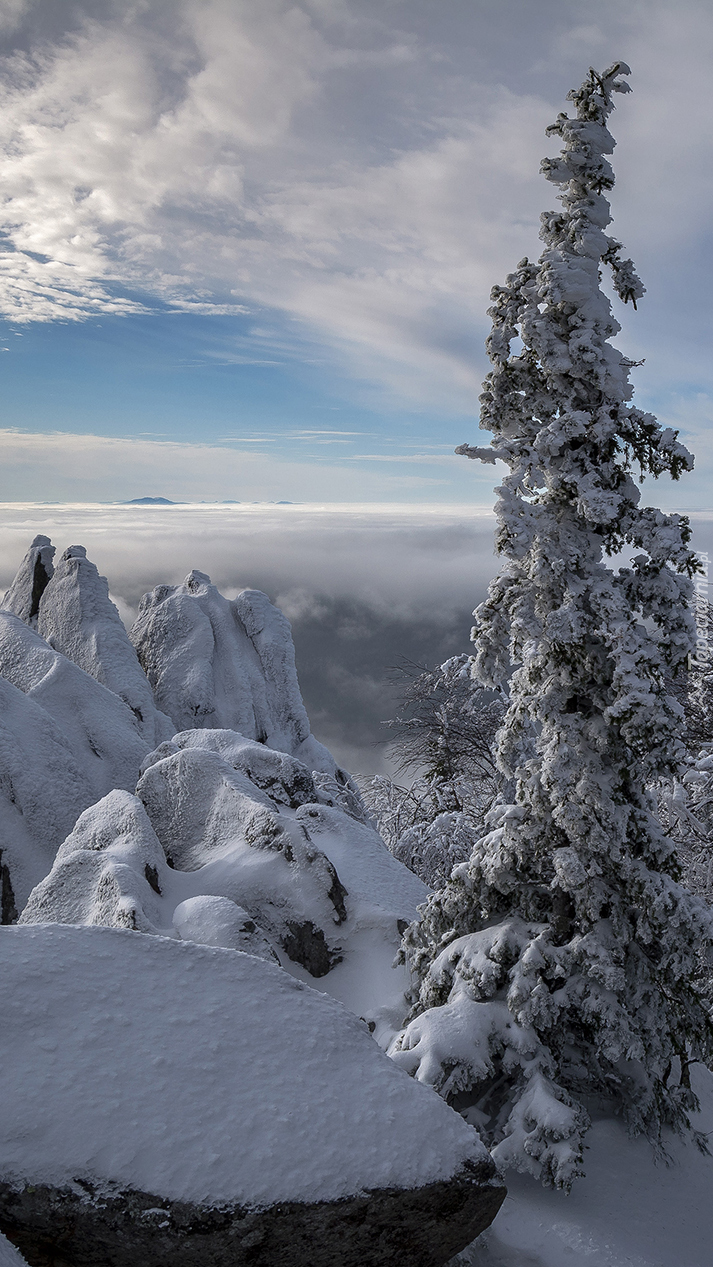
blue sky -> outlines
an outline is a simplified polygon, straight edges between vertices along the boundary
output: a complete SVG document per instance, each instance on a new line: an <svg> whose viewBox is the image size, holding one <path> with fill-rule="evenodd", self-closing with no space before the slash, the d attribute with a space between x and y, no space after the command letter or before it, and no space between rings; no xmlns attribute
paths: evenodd
<svg viewBox="0 0 713 1267"><path fill-rule="evenodd" d="M708 90L713 40L713 11L709 3L589 0L206 0L4 0L0 13L3 58L0 251L2 500L120 500L149 493L181 499L490 503L494 473L452 456L455 444L477 440L477 393L485 371L488 292L524 254L538 254L538 213L552 204L552 189L538 176L539 159L554 148L543 132L588 68L622 56L632 67L633 95L622 99L611 126L617 140L614 230L631 253L649 290L637 314L619 309L620 347L647 364L636 371L637 401L680 429L697 454L697 472L684 485L654 487L652 498L664 505L703 509L710 504L711 346L710 286L713 161Z"/></svg>

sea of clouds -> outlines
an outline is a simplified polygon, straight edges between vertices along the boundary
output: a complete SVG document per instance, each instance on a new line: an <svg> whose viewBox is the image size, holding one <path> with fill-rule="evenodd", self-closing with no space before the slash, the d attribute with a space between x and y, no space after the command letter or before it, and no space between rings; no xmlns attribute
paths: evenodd
<svg viewBox="0 0 713 1267"><path fill-rule="evenodd" d="M46 533L59 550L80 543L109 581L110 591L126 624L132 623L142 594L160 583L178 584L193 567L209 574L224 594L231 596L246 586L265 590L292 622L300 681L314 731L350 769L370 773L387 768L382 721L394 715L400 694L393 670L406 660L431 665L468 648L472 608L481 600L494 569L492 515L477 508L400 505L194 505L159 507L15 503L0 506L0 588L6 588L34 534Z"/></svg>
<svg viewBox="0 0 713 1267"><path fill-rule="evenodd" d="M406 661L433 666L451 655L468 651L472 609L482 600L498 563L493 553L494 515L481 507L398 504L177 505L166 507L88 504L0 504L0 593L7 587L32 538L40 531L51 537L59 552L72 544L82 544L109 582L111 594L127 626L133 622L141 595L159 583L177 584L194 568L204 571L229 598L245 586L261 589L283 610L292 623L300 682L314 731L347 768L368 774L390 769L382 723L397 712L400 690L398 668ZM713 515L692 516L696 549L713 552Z"/></svg>

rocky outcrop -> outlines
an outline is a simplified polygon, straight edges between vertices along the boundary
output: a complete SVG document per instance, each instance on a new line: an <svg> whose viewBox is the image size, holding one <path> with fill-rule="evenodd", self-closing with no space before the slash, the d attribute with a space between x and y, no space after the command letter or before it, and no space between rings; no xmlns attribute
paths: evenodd
<svg viewBox="0 0 713 1267"><path fill-rule="evenodd" d="M181 732L146 758L135 795L115 790L84 812L58 852L50 874L32 891L20 923L100 924L243 950L279 960L287 970L313 979L370 1023L380 1042L387 1043L403 1019L408 974L394 963L400 942L399 921L410 922L427 893L424 885L392 857L374 830L333 805L320 800L311 773L295 759L231 731Z"/></svg>
<svg viewBox="0 0 713 1267"><path fill-rule="evenodd" d="M147 753L147 744L140 731L138 722L131 710L118 696L53 648L15 615L0 610L0 675L49 713L61 731L75 760L80 767L91 789L90 804L114 788L134 788L142 761Z"/></svg>
<svg viewBox="0 0 713 1267"><path fill-rule="evenodd" d="M327 750L313 738L299 689L289 622L260 591L245 590L232 601L223 597L204 572L192 571L181 586L159 586L143 598L130 636L154 692L158 708L170 716L177 731L200 728L227 728L280 751L292 754L311 769L334 774L336 765Z"/></svg>
<svg viewBox="0 0 713 1267"><path fill-rule="evenodd" d="M42 593L37 613L37 631L49 644L122 699L132 711L147 748L152 748L173 734L175 729L171 720L156 708L151 689L116 608L110 598L106 578L102 577L82 546L70 546L64 553Z"/></svg>
<svg viewBox="0 0 713 1267"><path fill-rule="evenodd" d="M38 884L51 868L57 849L73 826L79 814L94 799L92 786L59 725L47 711L6 680L0 677L0 923L12 923L23 908L33 887Z"/></svg>
<svg viewBox="0 0 713 1267"><path fill-rule="evenodd" d="M45 589L54 572L53 561L55 549L48 537L40 534L35 537L10 587L3 597L2 608L12 613L32 627L36 628L40 602Z"/></svg>
<svg viewBox="0 0 713 1267"><path fill-rule="evenodd" d="M226 897L202 895L185 900L176 907L173 914L173 927L181 938L201 944L239 950L279 964L279 958L264 932L242 907Z"/></svg>
<svg viewBox="0 0 713 1267"><path fill-rule="evenodd" d="M254 955L110 929L44 925L0 929L3 972L0 976L2 1098L0 1105L0 1226L34 1267L93 1267L97 1262L140 1267L223 1267L385 1267L407 1261L410 1267L439 1267L491 1222L505 1191L476 1132L434 1092L411 1079L380 1051L364 1024L333 1000Z"/></svg>
<svg viewBox="0 0 713 1267"><path fill-rule="evenodd" d="M157 933L162 931L162 916L159 901L165 874L168 870L165 855L140 800L126 791L116 790L80 815L74 829L60 847L49 875L34 888L20 917L20 923L52 923L98 925Z"/></svg>

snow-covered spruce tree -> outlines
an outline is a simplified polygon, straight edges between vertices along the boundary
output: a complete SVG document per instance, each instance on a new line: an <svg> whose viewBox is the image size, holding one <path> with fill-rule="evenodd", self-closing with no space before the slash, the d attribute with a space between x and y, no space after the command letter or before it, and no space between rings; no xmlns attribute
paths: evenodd
<svg viewBox="0 0 713 1267"><path fill-rule="evenodd" d="M570 94L577 115L560 114L549 131L564 142L560 157L542 164L546 178L561 187L562 210L542 216L543 252L537 264L525 259L492 296L491 371L484 385L480 426L494 433L489 449L462 446L459 452L510 467L499 491L497 545L503 568L475 616L475 678L491 689L509 678L510 706L499 734L497 758L509 790L490 818L490 831L406 933L403 952L415 975L415 1007L391 1054L411 1073L434 1086L482 1129L498 1160L565 1189L581 1171L582 1141L589 1120L581 1097L602 1097L661 1149L665 1127L684 1132L691 1127L690 1063L713 1057L711 1020L693 982L696 953L713 938L710 908L680 886L674 849L657 820L650 786L679 769L681 709L665 690L665 678L681 668L694 644L690 577L697 567L686 519L642 506L632 471L677 479L693 462L672 431L631 405L630 364L609 342L620 328L600 287L602 265L609 265L619 298L636 301L645 291L619 243L607 236L613 141L606 127L614 93L628 90L621 62ZM604 555L632 556L628 567L606 566Z"/></svg>

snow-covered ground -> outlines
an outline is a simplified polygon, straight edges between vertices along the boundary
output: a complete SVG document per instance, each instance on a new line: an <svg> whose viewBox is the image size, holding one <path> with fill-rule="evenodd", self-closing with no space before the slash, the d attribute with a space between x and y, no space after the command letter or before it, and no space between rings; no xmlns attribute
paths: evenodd
<svg viewBox="0 0 713 1267"><path fill-rule="evenodd" d="M569 1196L546 1191L532 1179L508 1174L508 1196L492 1227L469 1249L452 1261L451 1267L709 1267L713 1259L713 1157L703 1157L693 1145L671 1144L672 1166L655 1165L649 1145L643 1140L630 1140L619 1123L608 1120L595 1123L588 1137L587 1178L577 1183ZM701 1130L713 1132L713 1074L699 1074L697 1089L703 1106L697 1123ZM0 1235L0 1267L22 1267L24 1260Z"/></svg>
<svg viewBox="0 0 713 1267"><path fill-rule="evenodd" d="M609 1119L595 1122L587 1137L586 1178L577 1182L569 1196L543 1189L533 1178L507 1174L508 1196L493 1224L470 1249L453 1260L452 1267L681 1267L709 1267L713 1260L713 1157L703 1157L694 1145L675 1140L670 1143L671 1166L655 1163L650 1145L642 1139L630 1140L620 1122ZM713 1140L713 1074L701 1070L694 1083L702 1105L695 1124Z"/></svg>
<svg viewBox="0 0 713 1267"><path fill-rule="evenodd" d="M0 1133L5 1180L61 1187L86 1180L99 1186L133 1187L167 1201L266 1207L282 1201L332 1201L377 1187L410 1189L452 1177L467 1162L481 1163L488 1155L477 1134L433 1092L405 1075L378 1048L365 1025L339 1003L252 954L109 928L50 924L1 929L3 971L0 983L2 1098Z"/></svg>
<svg viewBox="0 0 713 1267"><path fill-rule="evenodd" d="M256 730L280 740L276 749L230 731L201 728L177 735L147 759L158 716L140 670L125 653L130 644L107 608L106 586L77 549L68 556L51 644L11 613L0 619L4 729L0 754L11 779L0 803L20 909L41 877L25 919L41 925L4 929L6 1002L0 1039L10 1046L2 1061L8 1162L60 1182L95 1162L103 1174L196 1199L328 1199L373 1183L417 1185L448 1172L480 1147L474 1133L430 1091L407 1078L379 1052L360 1016L384 1046L402 1014L405 970L392 968L400 920L409 921L424 891L345 802L349 788L336 783L334 805L310 771L334 771L334 763L309 734L283 618L259 594L243 601L240 648L204 656L210 699L225 696L223 663L248 657L257 674L250 709L263 720ZM647 1142L629 1139L619 1122L598 1119L587 1137L586 1175L569 1197L543 1190L534 1179L508 1174L509 1196L491 1228L452 1267L706 1267L713 1263L713 1159L678 1141L671 1143L672 1167L656 1165ZM336 942L342 959L317 979L284 951L274 910L283 879L300 920ZM151 610L171 604L210 610L214 642L230 604L195 572L191 586L163 588ZM236 1138L251 1115L256 1129L268 1119L269 1166L255 1168L253 1153L234 1156ZM191 765L220 768L214 796L205 777L182 829L174 815ZM148 937L112 927L66 928L67 924L114 924L113 909L132 898L133 926L146 905ZM700 1129L713 1135L713 1075L699 1071ZM271 881L258 904L273 939L266 938L243 907L263 870ZM178 1128L191 1147L175 1148L162 1131L185 1073ZM288 852L245 835L258 820L272 823ZM0 1267L20 1267L24 1260L0 1234ZM184 1054L188 1039L199 1053L202 1078L191 1081ZM183 840L186 867L168 867L161 838L176 852ZM291 1078L299 1078L306 1113L296 1122ZM155 787L176 768L184 775L162 800ZM84 1042L78 1021L93 1007L99 1020ZM121 971L112 949L122 946L135 971ZM140 766L148 814L132 792ZM166 1030L174 1037L175 1058L165 1070ZM139 815L151 840L125 829ZM133 669L104 684L110 669L125 662ZM97 601L76 603L79 581ZM93 878L117 881L113 899ZM64 946L69 957L46 955L47 946ZM75 816L110 789L74 828ZM13 988L7 968L14 966L22 988ZM143 1150L134 1136L148 1121ZM22 873L37 854L37 875ZM233 1055L216 1063L214 1050Z"/></svg>

